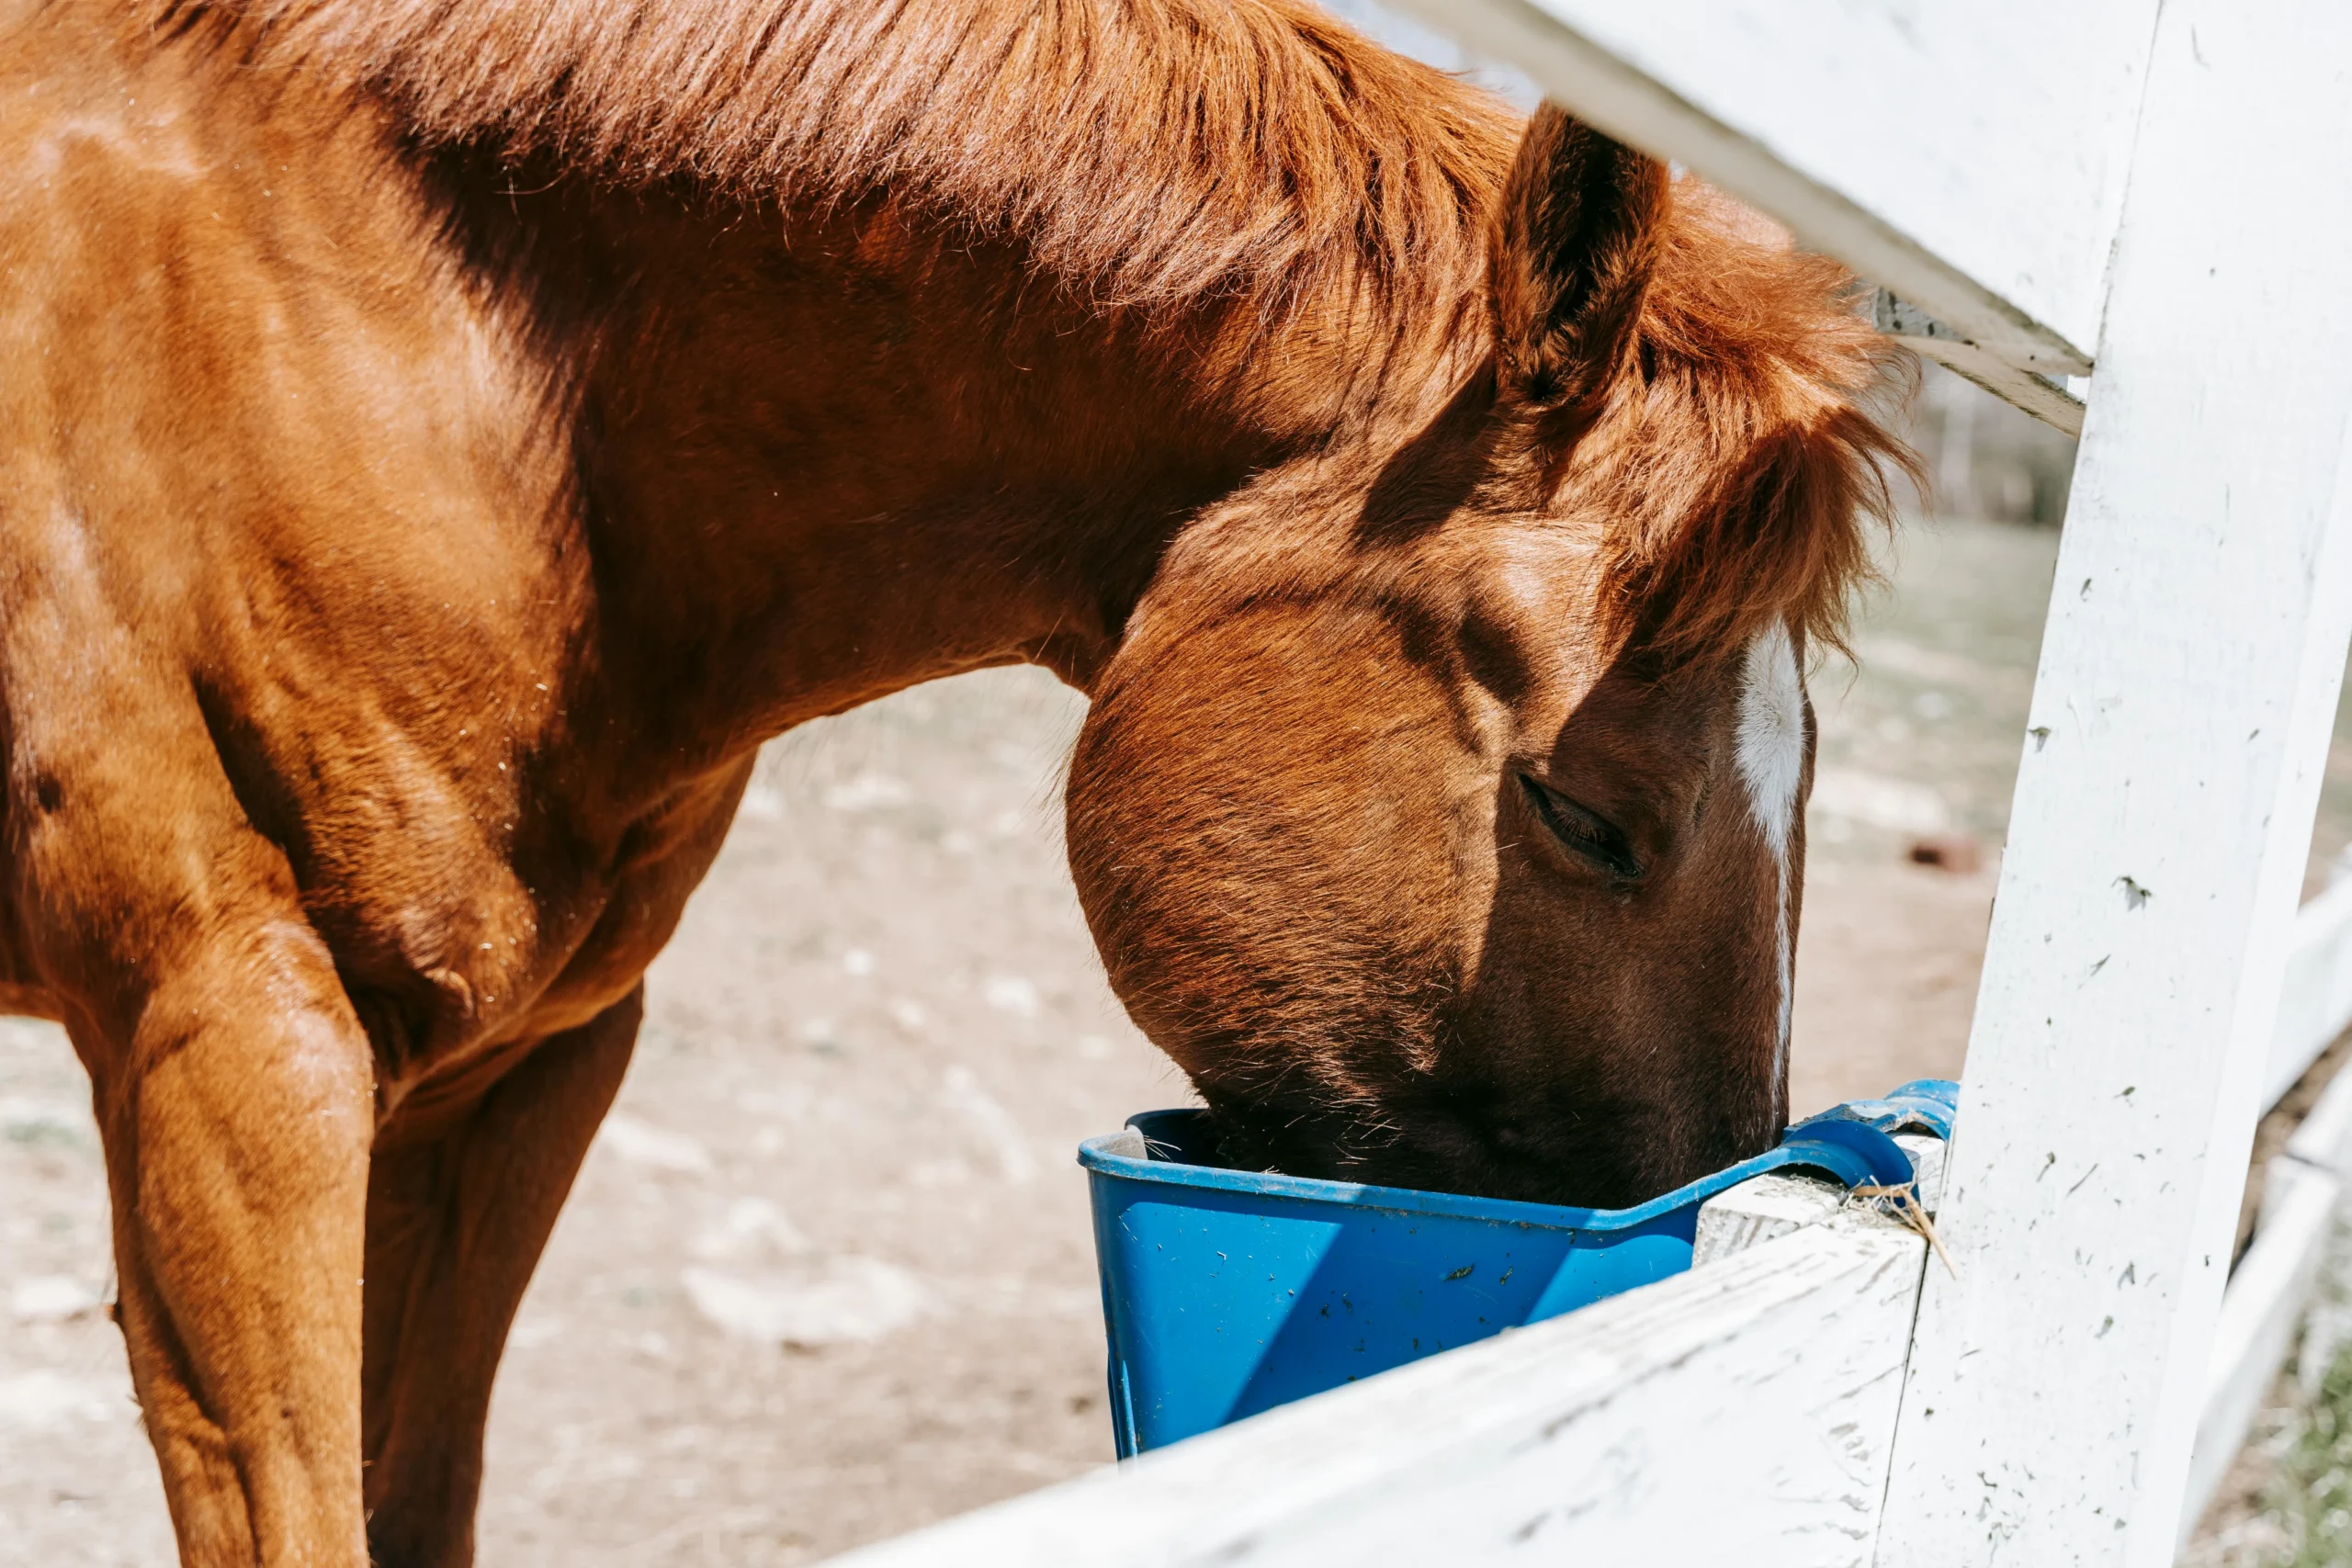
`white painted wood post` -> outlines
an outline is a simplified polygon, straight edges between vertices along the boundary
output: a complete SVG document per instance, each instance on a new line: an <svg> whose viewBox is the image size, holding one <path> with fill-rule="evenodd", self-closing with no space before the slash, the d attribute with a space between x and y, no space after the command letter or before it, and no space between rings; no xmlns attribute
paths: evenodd
<svg viewBox="0 0 2352 1568"><path fill-rule="evenodd" d="M2344 258L2352 231L2352 8L2325 0L2169 0L2160 17L1977 1011L1940 1224L1960 1271L1929 1270L1902 1407L1878 1562L1885 1565L2170 1563L2211 1348L2352 612L2345 442L2352 404L2352 303Z"/></svg>

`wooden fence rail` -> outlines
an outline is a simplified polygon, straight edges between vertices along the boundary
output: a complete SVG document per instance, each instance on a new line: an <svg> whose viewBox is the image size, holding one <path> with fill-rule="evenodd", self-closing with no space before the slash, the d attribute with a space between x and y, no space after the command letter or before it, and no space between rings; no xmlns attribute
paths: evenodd
<svg viewBox="0 0 2352 1568"><path fill-rule="evenodd" d="M1182 1565L1472 1565L1534 1561L1657 1562L1658 1542L1673 1540L1678 1562L1737 1562L1749 1568L1867 1563L1875 1531L1925 1247L1915 1233L1876 1214L1847 1211L1659 1284L1261 1415L1116 1467L835 1560L838 1568L1178 1568Z"/></svg>
<svg viewBox="0 0 2352 1568"><path fill-rule="evenodd" d="M1657 1562L1659 1541L1672 1540L1675 1562L1740 1562L1744 1568L1856 1568L1872 1562L1905 1356L1928 1256L1919 1236L1882 1215L1850 1207L1830 1184L1775 1174L1721 1195L1703 1210L1694 1270L1561 1318L1413 1364L1104 1471L833 1560L837 1568L1186 1568L1195 1564L1485 1563L1552 1559L1568 1546L1588 1562ZM2184 1516L2192 1522L2221 1481L2292 1340L2352 1171L2352 1074L2334 1083L2269 1172L2263 1219L2225 1296ZM2278 1100L2352 1017L2352 877L2300 912L2274 1051ZM1941 1182L1941 1145L1907 1136L1931 1209Z"/></svg>
<svg viewBox="0 0 2352 1568"><path fill-rule="evenodd" d="M2198 1430L2181 1530L2185 1538L2213 1496L2289 1350L2331 1239L2342 1193L2352 1185L2352 1073L2337 1075L2266 1174L2263 1205L2253 1243L2232 1273L2211 1359L2203 1414ZM2264 1105L2274 1106L2352 1021L2352 876L2342 876L2299 911L2286 969Z"/></svg>

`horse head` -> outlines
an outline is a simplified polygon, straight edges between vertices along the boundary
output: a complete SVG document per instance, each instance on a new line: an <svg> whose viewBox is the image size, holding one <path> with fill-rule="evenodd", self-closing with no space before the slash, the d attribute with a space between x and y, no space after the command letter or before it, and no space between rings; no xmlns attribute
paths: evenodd
<svg viewBox="0 0 2352 1568"><path fill-rule="evenodd" d="M1534 118L1492 213L1484 304L1422 378L1383 371L1407 389L1356 438L1275 467L1178 537L1102 675L1069 779L1069 845L1080 897L1115 988L1139 1023L1186 1070L1217 1118L1233 1163L1317 1175L1591 1204L1628 1204L1770 1145L1785 1121L1791 1000L1815 736L1804 671L1837 637L1849 590L1869 571L1868 523L1889 513L1886 473L1911 461L1870 411L1894 365L1833 265L1794 253L1702 188L1548 108Z"/></svg>

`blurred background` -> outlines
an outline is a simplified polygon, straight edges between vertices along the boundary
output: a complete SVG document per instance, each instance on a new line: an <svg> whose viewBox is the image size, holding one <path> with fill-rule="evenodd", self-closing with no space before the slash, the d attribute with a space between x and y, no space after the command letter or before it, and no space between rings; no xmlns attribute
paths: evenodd
<svg viewBox="0 0 2352 1568"><path fill-rule="evenodd" d="M1108 996L1062 866L1057 780L1083 702L1041 671L1006 669L930 684L772 743L725 852L650 980L650 1013L635 1065L522 1310L496 1398L481 1540L488 1565L798 1564L1108 1462L1100 1314L1078 1141L1188 1092ZM1832 660L1813 679L1823 734L1800 954L1792 1098L1797 1113L1960 1067L2073 459L2070 441L1932 367L1911 414L1935 492L1886 548L1889 586L1862 607L1852 663ZM173 1560L160 1493L104 1302L111 1289L102 1169L83 1077L57 1030L0 1020L0 1561L161 1565ZM2204 1562L2290 1562L2300 1547L2279 1500L2312 1428L2285 1394L2197 1549ZM2313 887L2352 833L2352 750L2338 738L2314 842ZM1335 7L1437 63L1475 70L1440 39L1357 3Z"/></svg>

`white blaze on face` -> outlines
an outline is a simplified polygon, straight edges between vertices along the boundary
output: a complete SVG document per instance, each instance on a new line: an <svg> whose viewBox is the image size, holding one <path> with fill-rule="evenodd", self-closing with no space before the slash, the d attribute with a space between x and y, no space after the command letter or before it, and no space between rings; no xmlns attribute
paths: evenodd
<svg viewBox="0 0 2352 1568"><path fill-rule="evenodd" d="M1792 987L1790 917L1790 858L1804 753L1804 690L1795 653L1785 626L1776 623L1752 639L1744 666L1736 741L1736 761L1756 822L1775 860L1778 876L1777 953L1780 1005L1775 1080L1784 1069L1789 1046Z"/></svg>

